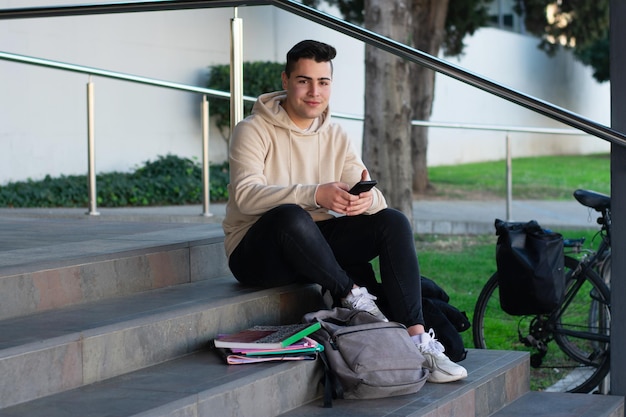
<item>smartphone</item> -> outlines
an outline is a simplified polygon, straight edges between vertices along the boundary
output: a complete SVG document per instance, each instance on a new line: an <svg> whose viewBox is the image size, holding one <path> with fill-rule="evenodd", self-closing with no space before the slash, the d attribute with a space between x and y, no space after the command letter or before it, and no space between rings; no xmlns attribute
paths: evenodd
<svg viewBox="0 0 626 417"><path fill-rule="evenodd" d="M368 191L377 184L377 180L367 180L365 181L361 181L355 184L349 191L349 193L355 195L359 195L360 193Z"/></svg>

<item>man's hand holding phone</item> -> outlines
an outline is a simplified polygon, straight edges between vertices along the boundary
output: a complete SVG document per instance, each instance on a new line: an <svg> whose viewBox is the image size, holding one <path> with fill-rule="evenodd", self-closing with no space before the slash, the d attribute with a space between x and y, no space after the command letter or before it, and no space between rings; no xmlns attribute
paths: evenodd
<svg viewBox="0 0 626 417"><path fill-rule="evenodd" d="M358 195L363 192L367 192L377 184L377 180L362 180L355 184L349 191L349 193L354 195Z"/></svg>
<svg viewBox="0 0 626 417"><path fill-rule="evenodd" d="M316 203L321 206L341 214L352 215L358 215L363 213L372 206L373 198L371 193L366 194L361 198L361 194L370 191L377 183L377 181L363 179L357 183L347 191L344 184L336 182L332 183L320 184L316 192ZM367 178L367 171L363 171L362 178ZM351 196L346 199L346 190Z"/></svg>
<svg viewBox="0 0 626 417"><path fill-rule="evenodd" d="M374 180L361 180L352 187L349 191L350 194L359 197L355 200L351 200L346 208L346 215L358 215L363 213L372 206L373 198L371 194L366 192L370 191L378 182ZM363 192L368 194L362 196Z"/></svg>

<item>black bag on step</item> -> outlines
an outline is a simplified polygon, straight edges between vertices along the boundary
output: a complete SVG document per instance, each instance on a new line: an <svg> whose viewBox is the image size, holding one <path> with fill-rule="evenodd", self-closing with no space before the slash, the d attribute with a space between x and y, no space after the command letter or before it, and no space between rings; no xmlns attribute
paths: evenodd
<svg viewBox="0 0 626 417"><path fill-rule="evenodd" d="M525 222L506 222L496 218L495 225L498 238L496 248L496 258L500 300L501 308L507 313L513 315L523 315L548 314L558 306L563 296L565 287L563 243L563 238L560 234L541 228L536 221Z"/></svg>
<svg viewBox="0 0 626 417"><path fill-rule="evenodd" d="M444 346L446 355L451 360L455 362L459 362L465 359L467 355L467 350L464 346L464 342L460 333L470 328L470 323L466 313L459 310L446 302L436 298L430 298L422 297L424 319L428 327L434 329L437 340Z"/></svg>
<svg viewBox="0 0 626 417"><path fill-rule="evenodd" d="M460 333L470 329L470 322L465 312L459 310L449 303L449 295L437 284L432 280L423 276L421 277L422 297L422 308L425 322L428 328L432 328L435 332L436 337L445 349L445 353L453 362L459 362L465 359L467 355L467 349L465 349L463 340Z"/></svg>

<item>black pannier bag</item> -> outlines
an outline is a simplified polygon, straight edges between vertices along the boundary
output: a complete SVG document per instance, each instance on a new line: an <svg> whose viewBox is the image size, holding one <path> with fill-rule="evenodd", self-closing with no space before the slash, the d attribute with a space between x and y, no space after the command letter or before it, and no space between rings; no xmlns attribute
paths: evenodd
<svg viewBox="0 0 626 417"><path fill-rule="evenodd" d="M497 238L496 257L500 302L502 310L511 315L524 315L547 314L553 311L561 302L565 288L563 238L561 234L544 229L534 220L527 222L506 222L496 218L495 225Z"/></svg>

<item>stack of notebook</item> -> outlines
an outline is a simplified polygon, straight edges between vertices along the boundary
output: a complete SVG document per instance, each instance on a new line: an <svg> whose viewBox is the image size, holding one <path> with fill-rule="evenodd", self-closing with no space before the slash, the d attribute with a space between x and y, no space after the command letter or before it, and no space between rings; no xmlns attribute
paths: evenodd
<svg viewBox="0 0 626 417"><path fill-rule="evenodd" d="M228 364L237 364L254 363L270 361L301 360L313 360L317 358L318 353L323 350L323 346L319 344L308 336L320 328L320 323L315 323L269 326L257 326L232 334L219 336L213 341L216 349Z"/></svg>

